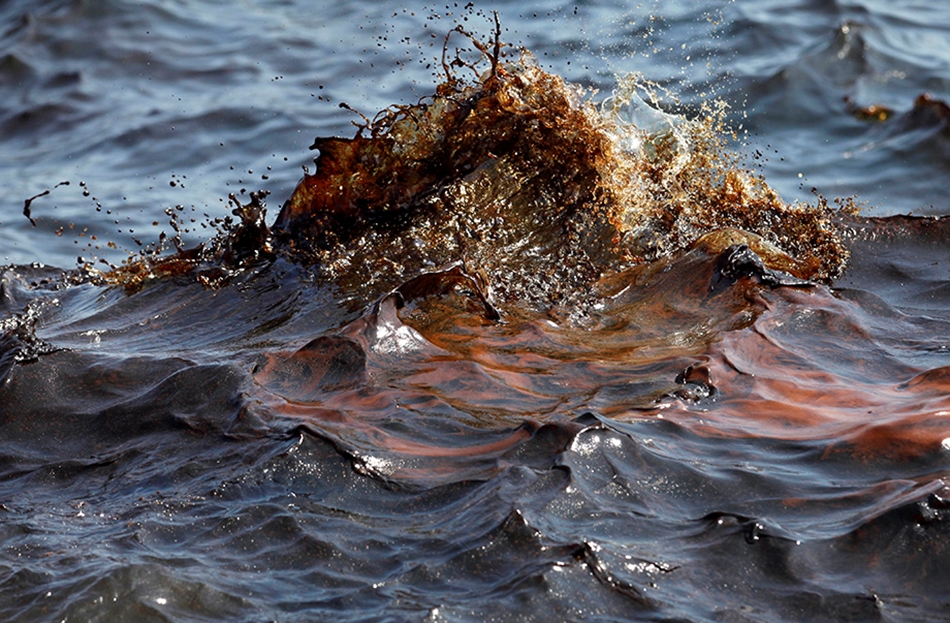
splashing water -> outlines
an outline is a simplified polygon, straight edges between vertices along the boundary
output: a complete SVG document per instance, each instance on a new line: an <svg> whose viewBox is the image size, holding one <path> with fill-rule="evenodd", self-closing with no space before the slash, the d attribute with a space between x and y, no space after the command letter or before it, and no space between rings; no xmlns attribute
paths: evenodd
<svg viewBox="0 0 950 623"><path fill-rule="evenodd" d="M721 114L709 110L696 122L661 112L636 97L632 78L598 109L582 90L541 69L525 51L511 64L486 52L482 77L472 85L456 77L446 63L447 79L430 100L385 112L362 128L355 139L318 139L312 147L319 150L316 173L306 176L282 210L274 229L298 260L318 264L347 289L362 289L361 294L385 291L422 270L460 261L472 272L487 275L494 296L541 307L567 301L576 306L602 275L683 251L707 232L730 227L747 232L751 243L773 263L801 278L829 279L841 273L848 255L832 222L836 214L825 205L787 205L761 180L740 169L723 148Z"/></svg>

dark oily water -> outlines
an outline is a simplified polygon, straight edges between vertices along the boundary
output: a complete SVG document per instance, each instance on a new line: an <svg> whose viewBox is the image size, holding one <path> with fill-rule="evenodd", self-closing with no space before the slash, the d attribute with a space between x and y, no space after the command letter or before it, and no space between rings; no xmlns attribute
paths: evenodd
<svg viewBox="0 0 950 623"><path fill-rule="evenodd" d="M948 60L944 55L947 21L940 9L879 3L735 3L622 14L597 4L575 6L396 9L345 3L318 11L295 3L259 3L244 16L230 7L14 2L2 5L2 167L11 184L0 230L12 262L0 278L0 614L6 620L828 620L943 621L949 608L950 312L945 219L882 214L914 210L942 213ZM175 217L165 241L174 253L138 253L115 269L89 260L133 243L168 206ZM881 205L861 215L808 194L810 184ZM535 56L495 45L493 10ZM315 134L354 137L317 139L318 159L301 181L295 165ZM354 130L341 99L366 112L402 101ZM749 172L726 139L741 134L759 169ZM254 181L282 205L278 215L265 215L266 193L240 192ZM200 232L200 221L226 215L216 234ZM730 117L711 103L713 94L733 103ZM408 35L412 54L391 42Z"/></svg>

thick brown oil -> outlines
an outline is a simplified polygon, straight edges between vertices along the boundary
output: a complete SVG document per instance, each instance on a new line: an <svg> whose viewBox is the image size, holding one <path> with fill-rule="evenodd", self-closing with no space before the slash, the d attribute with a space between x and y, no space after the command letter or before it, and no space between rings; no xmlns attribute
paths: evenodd
<svg viewBox="0 0 950 623"><path fill-rule="evenodd" d="M727 228L752 234L759 251L778 268L807 279L831 279L842 271L848 255L832 222L834 211L821 201L818 205L787 205L765 182L743 169L727 148L721 115L709 110L698 120L671 117L669 129L647 131L615 114L624 102L612 97L612 106L598 107L588 93L539 68L525 51L516 61L504 62L486 55L483 78L469 85L449 72L434 96L415 105L385 110L351 139L320 138L312 146L319 151L315 173L306 175L281 211L274 227L279 241L297 261L319 265L324 275L355 295L377 295L420 273L458 262L471 274L483 275L496 301L543 309L562 303L578 303L590 296L592 286L604 276L683 251L711 231Z"/></svg>

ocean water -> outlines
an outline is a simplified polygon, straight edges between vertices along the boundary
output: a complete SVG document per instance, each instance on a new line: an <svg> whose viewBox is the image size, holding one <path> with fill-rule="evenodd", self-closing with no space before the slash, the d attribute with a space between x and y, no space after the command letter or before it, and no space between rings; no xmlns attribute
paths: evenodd
<svg viewBox="0 0 950 623"><path fill-rule="evenodd" d="M0 306L0 616L21 621L438 620L940 621L949 609L950 313L945 182L950 165L950 14L935 3L818 1L445 3L413 6L363 2L120 2L6 0L0 3ZM344 168L340 188L363 188L364 197L325 200L329 216L310 220L312 202L291 208L297 183L331 172L331 143L310 151L315 137L351 137L382 109L415 104L444 81L443 50L479 67L449 66L476 85L486 62L457 25L490 45L494 26L495 11L514 75L535 76L517 62L517 46L529 48L542 72L581 86L592 111L630 84L643 100L627 125L685 127L725 105L723 124L702 126L715 145L688 141L699 165L664 159L662 133L648 132L632 155L584 151L601 129L539 107L529 129L541 127L578 142L492 143L478 167L465 165L506 122L490 115L453 154L455 169L429 156L419 184L398 175L360 187L364 168ZM633 162L654 174L640 195L615 193L642 258L618 253L598 228L602 194L586 194L587 172L602 181ZM750 212L756 193L717 191L730 170L763 182L840 241L840 256L790 226L794 212ZM402 185L413 211L403 220L365 198ZM631 196L659 215L641 227ZM267 215L255 214L254 191L266 191ZM162 243L171 261L138 254ZM861 212L834 212L835 199ZM433 201L453 210L424 212ZM327 184L315 196L337 197Z"/></svg>

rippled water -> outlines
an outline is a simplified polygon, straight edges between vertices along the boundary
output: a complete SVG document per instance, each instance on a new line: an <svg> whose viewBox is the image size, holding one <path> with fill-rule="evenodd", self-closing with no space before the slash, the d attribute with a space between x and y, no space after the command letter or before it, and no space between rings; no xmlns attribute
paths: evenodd
<svg viewBox="0 0 950 623"><path fill-rule="evenodd" d="M120 288L64 270L98 256L114 263L173 229L164 210L174 208L186 247L211 238L210 220L231 213L227 196L264 188L278 206L294 192L315 135L354 135L352 107L368 116L393 103L411 103L435 89L444 34L458 23L486 35L493 25L476 11L498 10L506 39L530 47L543 68L607 95L623 73L638 72L669 92L662 105L689 117L714 96L731 104L728 120L752 166L789 201L855 195L867 215L946 214L950 15L937 5L906 2L684 2L622 10L603 3L410 7L354 2L320 6L299 2L217 3L11 2L0 4L0 165L4 181L0 241L7 267L0 282L0 613L8 620L727 620L943 620L950 605L948 453L950 449L950 291L947 287L947 220L843 217L840 232L851 253L848 270L833 282L804 282L782 273L774 256L731 245L751 239L715 233L687 250L617 270L583 306L525 307L492 285L512 278L464 264L392 269L394 291L283 252L234 267L221 254ZM513 252L486 238L480 264Z"/></svg>

